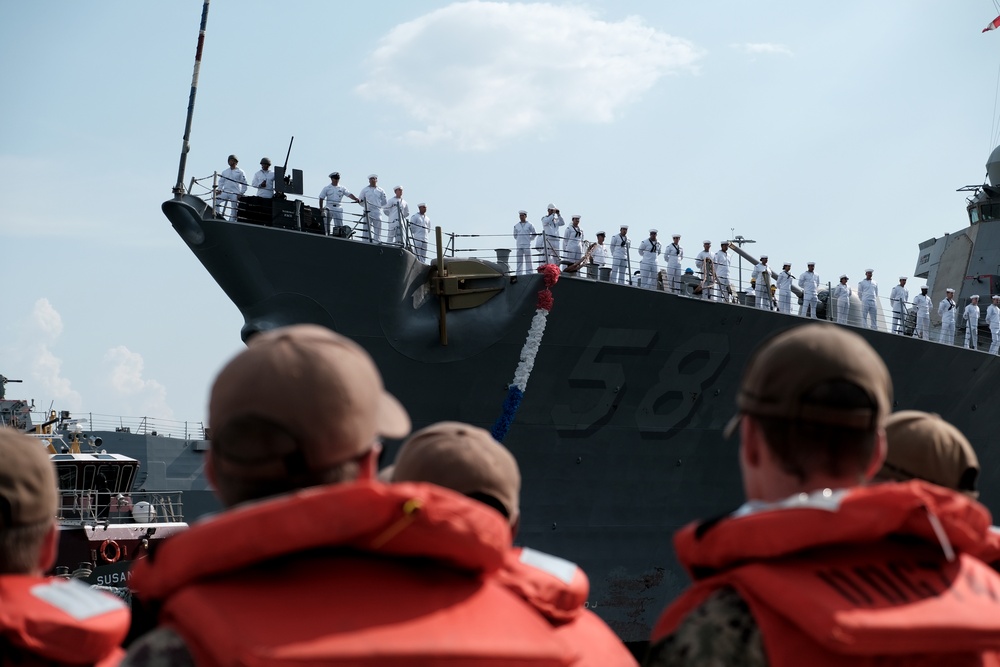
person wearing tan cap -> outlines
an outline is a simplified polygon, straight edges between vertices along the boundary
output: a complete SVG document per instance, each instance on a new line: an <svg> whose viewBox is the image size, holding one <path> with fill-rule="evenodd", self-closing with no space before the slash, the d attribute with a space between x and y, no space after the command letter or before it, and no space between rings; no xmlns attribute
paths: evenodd
<svg viewBox="0 0 1000 667"><path fill-rule="evenodd" d="M980 314L979 303L979 295L970 295L970 302L965 308L963 314L963 319L965 323L965 348L973 350L978 350L978 322Z"/></svg>
<svg viewBox="0 0 1000 667"><path fill-rule="evenodd" d="M886 421L887 454L881 469L875 479L879 481L907 481L915 479L933 483L962 493L974 499L980 495L977 486L980 469L978 458L971 444L960 430L936 414L913 410L894 412Z"/></svg>
<svg viewBox="0 0 1000 667"><path fill-rule="evenodd" d="M987 323L991 332L991 345L989 349L989 353L994 355L1000 353L1000 295L993 295L991 304L987 307L986 316Z"/></svg>
<svg viewBox="0 0 1000 667"><path fill-rule="evenodd" d="M402 446L392 466L391 482L429 482L455 491L490 506L510 523L512 534L516 535L520 518L519 502L521 477L515 457L484 429L458 422L439 422L414 433ZM552 625L561 639L576 649L576 657L570 664L579 667L591 666L596 667L633 666L637 663L620 640L597 615L583 606L589 595L589 582L584 572L572 562L528 548L512 548L508 550L503 567L498 576L510 590L536 608Z"/></svg>
<svg viewBox="0 0 1000 667"><path fill-rule="evenodd" d="M93 589L77 580L44 577L56 562L60 530L56 520L58 502L55 470L41 443L10 428L0 427L0 537L0 665L115 665L124 653L119 647L128 632L130 620L129 610L119 599Z"/></svg>
<svg viewBox="0 0 1000 667"><path fill-rule="evenodd" d="M929 340L930 324L930 310L932 306L932 301L928 294L928 286L924 285L920 287L921 293L915 296L913 300L913 305L916 312L916 323L914 331L914 337L923 340Z"/></svg>
<svg viewBox="0 0 1000 667"><path fill-rule="evenodd" d="M876 281L873 280L873 269L866 269L865 274L865 278L858 282L857 294L862 306L862 326L878 331L877 314L878 286Z"/></svg>
<svg viewBox="0 0 1000 667"><path fill-rule="evenodd" d="M990 533L990 512L973 500L951 490L923 482L865 485L882 466L886 451L885 426L893 400L892 382L884 362L864 339L844 327L816 323L787 330L764 342L748 360L737 395L737 412L724 433L739 432L739 462L747 502L728 516L688 525L674 536L677 557L694 579L694 584L670 605L655 626L646 665L917 665L993 664L1000 649L1000 576L979 558Z"/></svg>
<svg viewBox="0 0 1000 667"><path fill-rule="evenodd" d="M952 288L947 288L945 298L940 301L938 308L938 313L941 319L941 327L939 343L950 345L954 345L955 333L955 327L957 311L957 304L954 299L955 290Z"/></svg>
<svg viewBox="0 0 1000 667"><path fill-rule="evenodd" d="M230 664L512 664L519 658L530 664L559 664L567 649L547 621L496 579L511 541L509 525L489 507L430 484L386 485L375 480L380 437L401 438L409 432L410 421L404 407L385 390L378 370L367 353L352 341L316 325L296 325L258 334L219 373L210 392L209 415L213 436L205 469L226 510L161 544L154 557L137 561L130 583L139 600L159 607L159 627L132 644L124 665L181 664L213 665Z"/></svg>
<svg viewBox="0 0 1000 667"><path fill-rule="evenodd" d="M892 332L896 334L903 334L905 325L909 298L909 293L906 287L907 277L901 275L899 279L899 284L893 287L890 293L890 303L893 315L892 328Z"/></svg>

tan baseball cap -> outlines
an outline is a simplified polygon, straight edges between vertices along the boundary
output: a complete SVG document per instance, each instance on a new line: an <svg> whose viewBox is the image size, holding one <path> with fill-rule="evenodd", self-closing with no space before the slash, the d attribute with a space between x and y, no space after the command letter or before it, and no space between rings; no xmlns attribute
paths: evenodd
<svg viewBox="0 0 1000 667"><path fill-rule="evenodd" d="M870 345L859 335L831 324L824 323L799 326L776 335L759 346L745 368L737 398L738 412L724 430L726 438L734 432L742 414L792 419L857 428L866 428L883 422L889 413L893 394L891 378L883 361ZM843 381L856 385L869 396L875 408L838 408L819 402L804 400L810 391L820 385L832 381Z"/></svg>
<svg viewBox="0 0 1000 667"><path fill-rule="evenodd" d="M976 485L980 470L977 455L968 440L959 429L936 414L913 410L897 412L889 416L885 424L888 448L886 459L877 477L884 480L897 481L919 479L965 493L976 499L979 495Z"/></svg>
<svg viewBox="0 0 1000 667"><path fill-rule="evenodd" d="M385 390L380 373L367 352L354 342L323 327L315 325L294 325L259 334L250 339L247 348L228 363L215 380L209 401L209 421L214 431L221 433L234 419L251 416L266 419L280 426L294 436L294 443L284 443L285 449L297 449L306 470L321 471L359 456L368 450L379 436L401 438L409 433L410 420L403 406ZM227 443L216 439L213 443L213 456L224 460L231 473L267 477L266 469L274 467L276 460L286 458L292 451L249 451L250 443ZM259 442L254 447L279 447L273 443Z"/></svg>
<svg viewBox="0 0 1000 667"><path fill-rule="evenodd" d="M392 475L392 482L416 481L432 483L466 495L481 494L495 498L506 510L512 524L519 517L519 500L521 477L517 463L513 455L484 429L458 422L439 422L416 432L404 443L395 460Z"/></svg>
<svg viewBox="0 0 1000 667"><path fill-rule="evenodd" d="M53 521L56 515L58 500L57 484L54 468L42 443L11 428L0 427L0 459L3 463L0 467L0 531L10 528L31 526Z"/></svg>

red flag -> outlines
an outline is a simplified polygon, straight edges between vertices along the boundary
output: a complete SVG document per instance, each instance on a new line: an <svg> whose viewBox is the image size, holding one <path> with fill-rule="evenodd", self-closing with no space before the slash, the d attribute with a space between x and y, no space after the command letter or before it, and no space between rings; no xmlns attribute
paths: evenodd
<svg viewBox="0 0 1000 667"><path fill-rule="evenodd" d="M985 27L982 31L984 33L995 29L1000 27L1000 16L998 16Z"/></svg>

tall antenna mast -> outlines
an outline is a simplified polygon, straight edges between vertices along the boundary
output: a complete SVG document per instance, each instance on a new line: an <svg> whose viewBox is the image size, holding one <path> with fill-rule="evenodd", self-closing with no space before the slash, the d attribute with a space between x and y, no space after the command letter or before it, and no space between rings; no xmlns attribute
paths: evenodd
<svg viewBox="0 0 1000 667"><path fill-rule="evenodd" d="M207 22L210 0L204 0L195 59L185 128L179 166L177 181L173 189L174 196L180 196L185 192L183 183L185 171L187 154L191 148L189 142L199 75Z"/></svg>

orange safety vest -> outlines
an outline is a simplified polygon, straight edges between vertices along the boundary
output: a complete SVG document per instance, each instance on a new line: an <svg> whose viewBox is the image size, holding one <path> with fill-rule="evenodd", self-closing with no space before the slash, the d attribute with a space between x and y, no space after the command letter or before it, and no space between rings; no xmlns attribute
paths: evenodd
<svg viewBox="0 0 1000 667"><path fill-rule="evenodd" d="M589 579L575 563L528 548L510 550L507 554L503 566L497 575L499 581L535 607L555 626L557 634L571 645L578 648L580 657L573 665L577 667L630 667L638 664L617 635L595 614L584 607L589 591Z"/></svg>
<svg viewBox="0 0 1000 667"><path fill-rule="evenodd" d="M577 649L563 640L540 612L497 580L496 574L510 548L510 530L503 518L489 507L448 490L427 484L360 482L311 488L292 494L234 508L199 522L163 543L151 557L137 562L130 583L139 598L162 601L160 623L180 634L198 665L240 664L295 665L346 662L357 665L425 664L443 662L472 665L572 665L579 656Z"/></svg>
<svg viewBox="0 0 1000 667"><path fill-rule="evenodd" d="M32 659L49 664L95 665L101 667L116 665L125 654L119 646L129 630L130 615L127 607L115 597L95 590L77 581L24 575L0 575L0 656L13 660L5 651L21 651L23 664L33 664Z"/></svg>
<svg viewBox="0 0 1000 667"><path fill-rule="evenodd" d="M652 633L654 643L671 634L690 612L721 587L733 587L745 601L759 627L770 665L852 666L879 665L1000 665L1000 576L978 558L985 545L990 522L989 510L964 496L920 481L798 496L710 523L688 525L675 536L676 553L697 582L663 613ZM944 555L950 548L956 552L951 562Z"/></svg>

